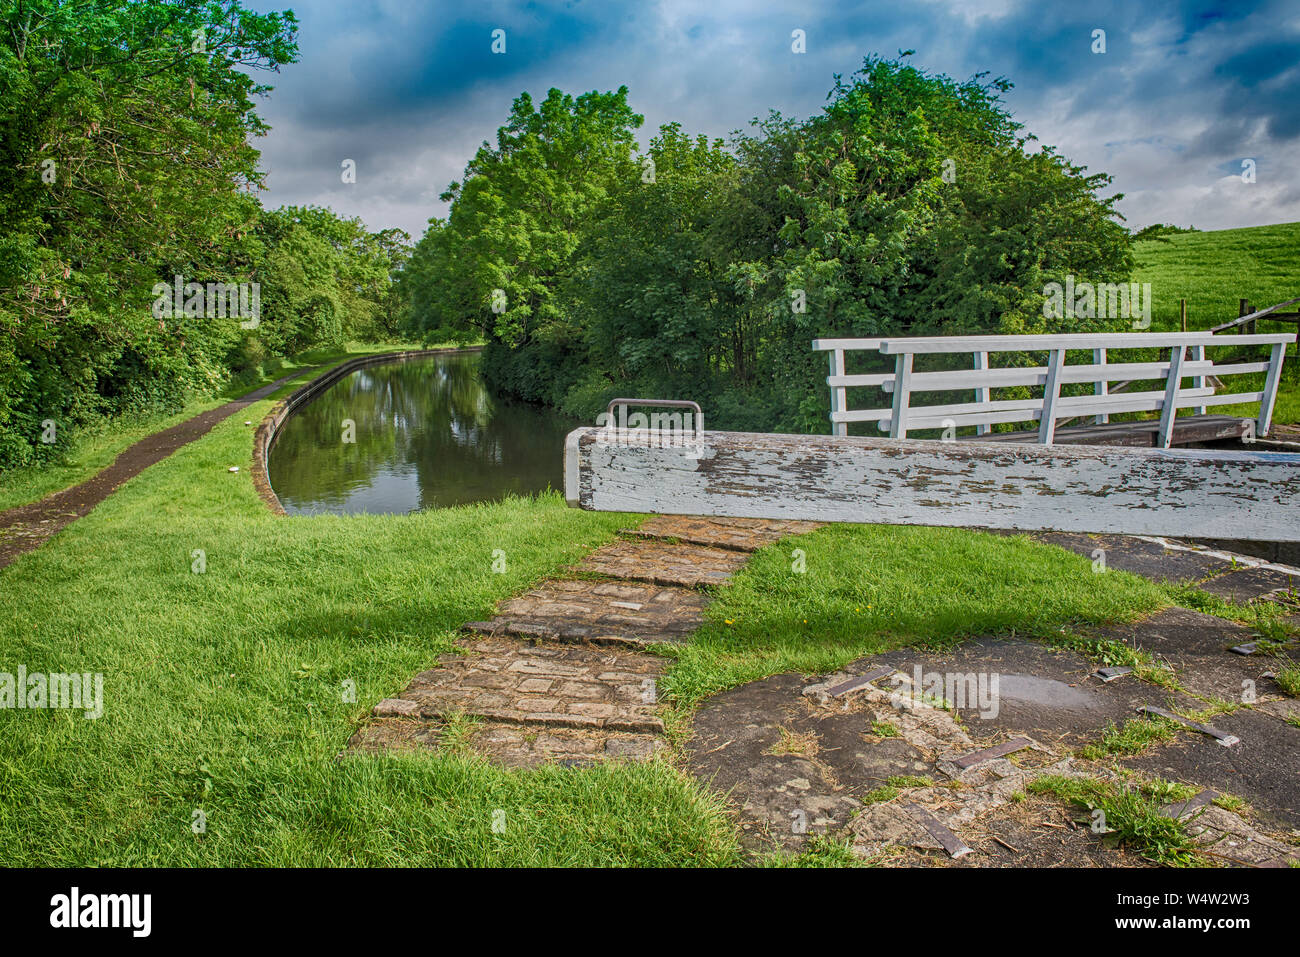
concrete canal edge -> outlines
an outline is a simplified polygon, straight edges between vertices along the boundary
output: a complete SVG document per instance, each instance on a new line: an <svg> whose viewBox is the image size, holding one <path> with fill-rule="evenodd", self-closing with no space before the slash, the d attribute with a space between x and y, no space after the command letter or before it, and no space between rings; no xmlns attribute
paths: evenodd
<svg viewBox="0 0 1300 957"><path fill-rule="evenodd" d="M258 494L273 513L280 516L287 514L274 491L269 478L269 459L281 426L295 411L311 401L323 391L360 368L377 364L409 361L444 355L481 352L482 346L460 348L444 348L424 350L408 350L362 356L347 361L323 373L302 386L275 405L260 423L254 435L253 450L252 479Z"/></svg>

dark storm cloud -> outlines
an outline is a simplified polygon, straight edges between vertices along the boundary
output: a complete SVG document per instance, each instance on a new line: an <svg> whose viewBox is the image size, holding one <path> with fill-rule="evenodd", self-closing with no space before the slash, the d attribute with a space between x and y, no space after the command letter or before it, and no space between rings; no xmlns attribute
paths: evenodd
<svg viewBox="0 0 1300 957"><path fill-rule="evenodd" d="M397 224L418 235L429 216L446 212L438 197L484 139L492 139L520 91L541 99L552 85L573 93L628 85L632 106L646 116L643 141L662 123L679 120L688 131L724 136L773 108L802 117L821 109L835 73L851 74L869 53L890 56L911 48L916 66L962 79L982 70L1016 83L1006 101L1026 130L1091 169L1112 173L1131 225L1168 221L1216 227L1300 219L1300 9L1294 3L1052 4L998 0L865 3L752 3L688 0L453 4L385 2L342 4L312 0L294 6L301 22L302 60L272 79L277 89L261 110L275 129L260 144L270 176L269 203L324 203L379 228ZM807 32L807 54L795 55L789 49L794 28ZM357 163L357 183L342 184L340 164L347 158ZM491 53L491 30L506 30L507 54ZM1258 182L1241 182L1241 161L1256 160ZM1090 52L1095 29L1106 30L1106 53Z"/></svg>

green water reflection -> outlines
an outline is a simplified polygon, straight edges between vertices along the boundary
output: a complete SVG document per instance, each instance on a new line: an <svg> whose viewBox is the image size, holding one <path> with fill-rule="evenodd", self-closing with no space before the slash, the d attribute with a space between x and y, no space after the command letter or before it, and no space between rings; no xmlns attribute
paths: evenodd
<svg viewBox="0 0 1300 957"><path fill-rule="evenodd" d="M562 486L563 437L580 423L549 411L492 397L478 378L478 355L462 354L365 367L337 382L284 422L270 456L269 471L273 488L289 514L350 513L406 513L415 510L502 499L506 494L529 494ZM345 420L354 422L355 442L345 442Z"/></svg>

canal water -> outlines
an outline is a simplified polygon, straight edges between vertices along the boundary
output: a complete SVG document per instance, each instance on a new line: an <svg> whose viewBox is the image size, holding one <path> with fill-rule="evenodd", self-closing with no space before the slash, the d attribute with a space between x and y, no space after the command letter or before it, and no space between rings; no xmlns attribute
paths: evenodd
<svg viewBox="0 0 1300 957"><path fill-rule="evenodd" d="M270 455L269 474L272 486L288 514L357 513L401 514L424 509L498 500L510 494L525 495L563 487L563 438L581 423L548 410L494 397L479 379L477 353L461 353L362 367L335 383L284 421Z"/></svg>

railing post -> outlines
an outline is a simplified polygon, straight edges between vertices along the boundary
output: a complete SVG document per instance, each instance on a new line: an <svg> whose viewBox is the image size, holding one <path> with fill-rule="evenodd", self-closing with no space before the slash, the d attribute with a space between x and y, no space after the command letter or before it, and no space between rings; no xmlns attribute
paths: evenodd
<svg viewBox="0 0 1300 957"><path fill-rule="evenodd" d="M974 352L974 369L985 372L988 368L988 352ZM990 402L991 390L986 386L976 388L976 401L985 407ZM981 423L977 428L977 435L984 435L991 433L991 426Z"/></svg>
<svg viewBox="0 0 1300 957"><path fill-rule="evenodd" d="M1190 347L1189 358L1193 361L1203 361L1205 356L1205 347L1202 345L1195 345ZM1192 387L1195 389L1200 389L1204 387L1205 379L1204 375L1192 376ZM1205 415L1207 407L1203 405L1194 408L1194 412L1198 415Z"/></svg>
<svg viewBox="0 0 1300 957"><path fill-rule="evenodd" d="M1166 392L1163 403L1159 429L1159 448L1171 448L1177 411L1178 394L1181 387L1182 369L1186 346L1178 345L1171 348L1170 367L1167 374Z"/></svg>
<svg viewBox="0 0 1300 957"><path fill-rule="evenodd" d="M835 422L834 415L837 412L847 411L847 389L842 386L831 386L831 394L832 434L838 436L848 436L848 423ZM830 376L843 376L845 372L845 366L844 353L842 349L834 349L829 354Z"/></svg>
<svg viewBox="0 0 1300 957"><path fill-rule="evenodd" d="M906 418L908 414L910 384L913 362L913 353L903 352L897 355L894 381L893 398L890 425L890 437L895 438L906 438Z"/></svg>
<svg viewBox="0 0 1300 957"><path fill-rule="evenodd" d="M1057 401L1059 397L1061 373L1065 357L1065 349L1054 349L1049 354L1048 368L1040 419L1039 440L1040 444L1049 445L1053 444L1054 439Z"/></svg>
<svg viewBox="0 0 1300 957"><path fill-rule="evenodd" d="M1103 397L1109 395L1109 382L1105 379L1100 379L1094 385L1094 395ZM1095 365L1107 365L1107 348L1093 349L1093 361ZM1095 424L1105 424L1109 422L1109 413L1100 413L1095 418Z"/></svg>
<svg viewBox="0 0 1300 957"><path fill-rule="evenodd" d="M1262 437L1266 435L1270 426L1280 380L1285 353L1286 343L1281 343L1272 345L1269 367L1261 400L1259 417L1256 424L1256 437Z"/></svg>

